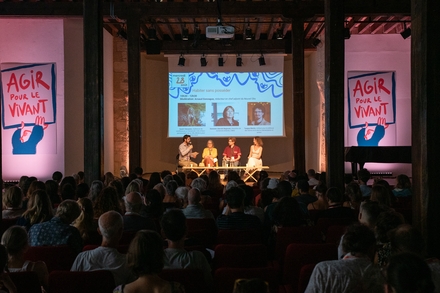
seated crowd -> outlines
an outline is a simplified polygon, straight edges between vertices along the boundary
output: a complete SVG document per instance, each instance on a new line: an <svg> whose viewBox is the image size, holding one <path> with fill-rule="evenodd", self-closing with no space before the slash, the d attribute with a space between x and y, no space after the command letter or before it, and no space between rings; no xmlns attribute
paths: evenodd
<svg viewBox="0 0 440 293"><path fill-rule="evenodd" d="M44 262L26 260L26 251L31 247L65 245L77 256L69 270L78 271L109 270L113 275L117 292L185 292L181 284L168 281L160 276L163 269L198 269L209 291L215 288L214 247L199 240L195 231L189 231L188 221L195 219L206 219L214 222L214 234L219 230L257 231L271 258L276 261L275 245L280 228L318 226L321 219L328 222L332 219L345 220L346 229L339 241L338 259L320 262L314 268L305 292L440 292L440 262L436 259L424 259L424 242L420 232L411 226L411 219L405 211L411 208L410 179L405 175L399 175L394 189L382 179L369 186L370 175L367 169L360 169L357 182L348 175L345 186L345 192L335 187L326 188L325 174L317 174L313 169L307 172L287 171L279 178L269 178L267 172L261 171L257 182L251 186L242 181L236 171L228 172L223 185L219 174L213 170L199 177L194 172L173 174L169 171L151 173L149 180L143 178L143 169L138 167L130 177L116 178L109 172L100 180L93 181L89 187L84 181L84 172L65 177L59 172L54 172L52 180L43 182L34 177L23 176L17 185L4 186L2 198L2 221L8 221L10 227L2 231L0 252L5 254L8 272L35 271L43 289L48 287L49 270ZM259 279L235 282L234 292L268 292L268 285ZM4 273L0 284L14 292L14 285ZM323 229L322 243L326 241ZM380 272L386 269L386 276Z"/></svg>

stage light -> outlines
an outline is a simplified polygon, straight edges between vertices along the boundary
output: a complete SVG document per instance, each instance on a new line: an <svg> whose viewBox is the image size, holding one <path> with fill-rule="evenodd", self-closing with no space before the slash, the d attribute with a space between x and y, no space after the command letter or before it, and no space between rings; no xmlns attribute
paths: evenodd
<svg viewBox="0 0 440 293"><path fill-rule="evenodd" d="M350 30L348 27L345 27L344 30L344 39L350 39L351 35Z"/></svg>
<svg viewBox="0 0 440 293"><path fill-rule="evenodd" d="M224 64L224 59L221 54L220 57L218 59L218 66L222 67Z"/></svg>
<svg viewBox="0 0 440 293"><path fill-rule="evenodd" d="M317 38L313 38L315 39L312 39L312 43L311 43L313 47L317 48L318 46L321 42L321 40Z"/></svg>
<svg viewBox="0 0 440 293"><path fill-rule="evenodd" d="M263 54L259 57L258 62L259 60L259 65L262 66L266 65L265 59L263 55Z"/></svg>
<svg viewBox="0 0 440 293"><path fill-rule="evenodd" d="M238 54L236 60L236 65L237 67L241 67L243 63L242 62L242 58L240 54Z"/></svg>
<svg viewBox="0 0 440 293"><path fill-rule="evenodd" d="M189 36L189 32L188 28L184 27L182 30L182 40L187 41L188 41Z"/></svg>
<svg viewBox="0 0 440 293"><path fill-rule="evenodd" d="M249 25L248 23L248 26L245 31L245 40L252 40L252 30Z"/></svg>
<svg viewBox="0 0 440 293"><path fill-rule="evenodd" d="M403 39L406 39L411 36L411 28L407 28L406 25L406 23L404 23L404 30L400 33Z"/></svg>
<svg viewBox="0 0 440 293"><path fill-rule="evenodd" d="M184 59L183 54L181 54L179 58L178 65L179 66L184 66L185 64L185 57Z"/></svg>
<svg viewBox="0 0 440 293"><path fill-rule="evenodd" d="M282 28L278 28L276 31L276 39L280 39L279 40L284 38L283 32Z"/></svg>
<svg viewBox="0 0 440 293"><path fill-rule="evenodd" d="M151 40L156 40L157 36L156 38L156 29L152 28L149 28L147 31L148 39Z"/></svg>
<svg viewBox="0 0 440 293"><path fill-rule="evenodd" d="M200 59L200 63L202 67L206 67L207 65L207 61L205 56L204 53Z"/></svg>

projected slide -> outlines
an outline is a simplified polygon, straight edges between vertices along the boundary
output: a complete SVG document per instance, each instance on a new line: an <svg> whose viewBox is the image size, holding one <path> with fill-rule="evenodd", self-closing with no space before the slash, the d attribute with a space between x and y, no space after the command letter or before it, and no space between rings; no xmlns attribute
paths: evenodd
<svg viewBox="0 0 440 293"><path fill-rule="evenodd" d="M242 73L232 72L169 72L169 137L181 137L186 134L196 137L261 136L284 136L283 109L283 72L248 72Z"/></svg>

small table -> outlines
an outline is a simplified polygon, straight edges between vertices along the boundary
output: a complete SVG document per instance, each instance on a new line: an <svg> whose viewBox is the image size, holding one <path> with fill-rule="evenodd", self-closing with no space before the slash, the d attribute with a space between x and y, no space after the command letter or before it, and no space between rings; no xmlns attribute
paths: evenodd
<svg viewBox="0 0 440 293"><path fill-rule="evenodd" d="M206 170L217 170L215 171L224 170L243 170L244 172L244 177L243 181L247 181L251 178L256 181L258 180L253 176L256 172L260 170L269 169L269 166L250 167L246 166L227 166L229 167L223 166L185 166L181 168L183 169L181 170L187 170L196 172L199 176L206 172Z"/></svg>

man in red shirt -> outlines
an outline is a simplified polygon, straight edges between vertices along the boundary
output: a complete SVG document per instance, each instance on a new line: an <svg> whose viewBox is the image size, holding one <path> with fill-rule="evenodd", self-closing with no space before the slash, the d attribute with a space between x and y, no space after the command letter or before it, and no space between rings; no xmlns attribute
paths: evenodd
<svg viewBox="0 0 440 293"><path fill-rule="evenodd" d="M225 165L228 164L228 166L237 166L239 165L239 161L241 157L241 152L240 147L239 147L235 145L236 139L235 137L230 137L228 140L228 146L224 149L223 154L223 166L227 166Z"/></svg>

